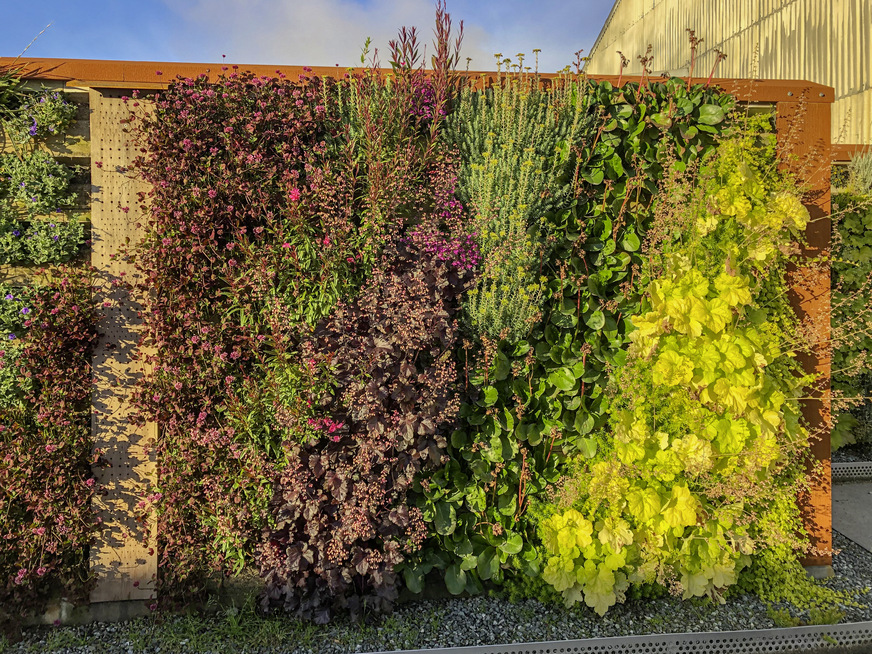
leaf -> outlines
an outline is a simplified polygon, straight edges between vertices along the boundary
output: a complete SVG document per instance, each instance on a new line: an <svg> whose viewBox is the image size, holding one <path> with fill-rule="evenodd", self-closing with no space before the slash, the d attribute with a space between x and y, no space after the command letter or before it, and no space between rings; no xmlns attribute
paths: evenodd
<svg viewBox="0 0 872 654"><path fill-rule="evenodd" d="M601 543L610 547L614 552L618 552L625 546L632 544L634 536L629 524L626 520L613 516L609 516L604 521L603 527L598 534L598 538Z"/></svg>
<svg viewBox="0 0 872 654"><path fill-rule="evenodd" d="M627 505L631 515L639 522L646 522L651 520L660 513L661 502L659 493L651 487L643 489L633 489L627 496Z"/></svg>
<svg viewBox="0 0 872 654"><path fill-rule="evenodd" d="M422 593L424 586L424 575L416 568L406 567L403 571L403 575L406 587L411 593Z"/></svg>
<svg viewBox="0 0 872 654"><path fill-rule="evenodd" d="M723 121L725 115L723 110L720 106L713 104L704 104L699 109L699 115L698 122L704 125L715 125Z"/></svg>
<svg viewBox="0 0 872 654"><path fill-rule="evenodd" d="M625 235L621 243L623 249L630 252L635 252L641 247L641 241L638 235L633 231L628 231Z"/></svg>
<svg viewBox="0 0 872 654"><path fill-rule="evenodd" d="M573 389L577 381L569 368L558 368L550 373L548 377L548 382L562 391L567 392Z"/></svg>
<svg viewBox="0 0 872 654"><path fill-rule="evenodd" d="M511 364L507 356L503 352L498 352L496 356L494 379L497 381L505 380L511 370Z"/></svg>
<svg viewBox="0 0 872 654"><path fill-rule="evenodd" d="M602 167L583 170L581 174L585 181L595 186L602 184L604 177L604 171Z"/></svg>
<svg viewBox="0 0 872 654"><path fill-rule="evenodd" d="M466 584L466 574L456 563L451 565L446 569L445 578L446 587L452 595L459 595L465 590Z"/></svg>
<svg viewBox="0 0 872 654"><path fill-rule="evenodd" d="M709 587L709 578L704 571L697 573L692 573L686 572L682 575L681 584L684 589L683 599L688 599L701 596L705 594Z"/></svg>
<svg viewBox="0 0 872 654"><path fill-rule="evenodd" d="M588 411L584 409L580 409L576 414L574 424L575 429L582 435L589 433L592 430L595 423L594 416Z"/></svg>
<svg viewBox="0 0 872 654"><path fill-rule="evenodd" d="M457 525L455 505L444 502L438 502L435 506L435 512L434 521L436 530L438 534L447 536L453 533Z"/></svg>
<svg viewBox="0 0 872 654"><path fill-rule="evenodd" d="M499 394L497 388L493 386L487 386L483 391L481 402L483 406L491 406L497 401Z"/></svg>
<svg viewBox="0 0 872 654"><path fill-rule="evenodd" d="M491 579L497 572L499 568L499 557L495 548L489 547L479 554L478 559L477 570L480 578L485 581Z"/></svg>
<svg viewBox="0 0 872 654"><path fill-rule="evenodd" d="M592 313L589 317L585 318L585 322L590 329L594 330L598 330L602 329L605 324L605 316L601 310L597 310Z"/></svg>
<svg viewBox="0 0 872 654"><path fill-rule="evenodd" d="M512 534L498 546L500 550L509 555L515 555L521 552L523 545L523 540L520 534L508 532Z"/></svg>
<svg viewBox="0 0 872 654"><path fill-rule="evenodd" d="M662 512L663 519L670 527L677 528L689 526L696 524L697 516L696 514L697 502L686 486L677 485L672 488L671 498Z"/></svg>
<svg viewBox="0 0 872 654"><path fill-rule="evenodd" d="M581 438L578 442L578 447L581 454L587 459L591 459L596 455L598 446L597 441L592 438Z"/></svg>

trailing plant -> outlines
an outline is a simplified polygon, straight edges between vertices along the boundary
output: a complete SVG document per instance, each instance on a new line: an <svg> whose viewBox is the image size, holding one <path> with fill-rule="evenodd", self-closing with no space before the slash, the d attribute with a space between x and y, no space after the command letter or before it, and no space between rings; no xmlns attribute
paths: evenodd
<svg viewBox="0 0 872 654"><path fill-rule="evenodd" d="M97 317L90 270L65 269L47 284L20 288L9 286L0 287L0 318L4 340L0 355L0 542L0 622L4 628L14 628L22 616L41 610L59 585L70 602L87 596L89 588L88 547L98 526L91 511L91 500L96 489L91 467L98 462L93 451L90 426L91 376L91 357L97 338L95 327Z"/></svg>
<svg viewBox="0 0 872 654"><path fill-rule="evenodd" d="M43 151L35 151L24 154L5 154L0 159L0 173L6 181L4 193L16 208L31 216L39 214L52 213L74 204L77 196L70 188L70 182L75 173L73 169L55 160L50 154Z"/></svg>
<svg viewBox="0 0 872 654"><path fill-rule="evenodd" d="M74 217L68 220L55 222L50 222L46 220L35 220L30 222L21 238L23 244L24 260L37 265L49 263L58 264L71 260L79 254L81 246L84 242L84 227L82 222Z"/></svg>
<svg viewBox="0 0 872 654"><path fill-rule="evenodd" d="M16 143L25 143L33 139L42 139L63 134L75 120L77 112L77 106L69 100L68 95L61 91L43 88L39 91L26 93L20 100L12 116L4 121L6 131Z"/></svg>
<svg viewBox="0 0 872 654"><path fill-rule="evenodd" d="M750 589L764 577L758 569L780 572L806 548L795 498L803 486L808 434L800 424L799 395L809 380L794 361L795 318L785 299L784 263L792 238L803 231L809 216L791 185L774 174L774 137L763 134L761 145L753 132L721 142L714 156L705 161L696 185L674 179L647 240L647 262L641 277L645 293L642 310L632 315L632 343L626 365L615 367L609 388L610 430L597 433L597 447L578 460L558 502L545 509L540 532L549 557L542 577L563 593L567 605L582 600L601 615L624 598L629 586L655 582L686 598L705 596L722 601L724 591L738 581L741 571L753 563L759 571L746 579ZM769 598L784 599L785 586L765 586Z"/></svg>

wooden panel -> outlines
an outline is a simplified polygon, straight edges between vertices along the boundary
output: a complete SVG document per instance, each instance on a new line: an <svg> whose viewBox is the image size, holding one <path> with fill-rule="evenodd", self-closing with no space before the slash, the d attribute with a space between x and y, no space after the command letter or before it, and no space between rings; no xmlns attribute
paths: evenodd
<svg viewBox="0 0 872 654"><path fill-rule="evenodd" d="M131 409L129 398L132 385L143 373L142 365L131 361L137 349L139 319L136 303L111 281L124 275L133 280L135 272L130 265L110 259L125 239L138 240L140 234L135 225L138 213L137 193L148 188L119 171L130 165L136 153L122 129L121 120L128 116L128 110L121 97L124 92L91 91L92 177L92 264L98 269L99 301L108 303L98 329L102 334L93 361L93 401L92 424L95 447L102 449L112 467L94 470L101 489L93 505L103 523L103 529L91 553L91 568L98 578L91 596L91 602L143 599L152 597L157 566L153 542L150 547L142 545L133 512L155 475L155 461L145 452L156 437L156 424L135 428L127 422Z"/></svg>
<svg viewBox="0 0 872 654"><path fill-rule="evenodd" d="M788 269L792 303L802 321L803 339L812 345L812 353L798 357L807 372L817 374L818 378L801 408L812 437L811 451L819 466L810 477L810 491L800 499L805 526L815 550L803 562L809 566L826 566L832 564L832 518L830 448L831 414L830 377L831 369L830 270L828 261L814 261L829 254L831 229L830 210L830 105L786 102L777 106L777 127L782 155L796 155L795 163L790 165L809 188L804 201L812 218L806 232L807 246L802 251L803 265Z"/></svg>

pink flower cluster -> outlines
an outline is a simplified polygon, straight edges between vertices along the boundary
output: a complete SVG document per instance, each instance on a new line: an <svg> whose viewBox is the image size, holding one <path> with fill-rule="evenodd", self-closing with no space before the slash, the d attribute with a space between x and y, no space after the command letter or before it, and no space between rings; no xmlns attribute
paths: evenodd
<svg viewBox="0 0 872 654"><path fill-rule="evenodd" d="M464 236L446 238L442 235L414 233L412 235L419 244L423 253L431 256L439 261L443 261L460 270L473 270L481 263L482 257L474 233Z"/></svg>
<svg viewBox="0 0 872 654"><path fill-rule="evenodd" d="M336 432L344 427L344 423L337 422L329 418L317 418L319 419L310 418L308 421L308 425L313 428L324 432L330 436L333 442L338 442L340 439L340 435L336 433Z"/></svg>

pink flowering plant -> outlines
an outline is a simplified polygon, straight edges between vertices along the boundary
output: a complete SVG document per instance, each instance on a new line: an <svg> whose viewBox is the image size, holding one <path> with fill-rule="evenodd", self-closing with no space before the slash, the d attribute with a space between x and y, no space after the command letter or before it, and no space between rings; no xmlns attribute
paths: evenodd
<svg viewBox="0 0 872 654"><path fill-rule="evenodd" d="M0 326L3 343L0 356L0 546L0 626L13 627L21 616L41 609L59 586L70 601L86 597L91 577L88 568L88 546L98 526L91 511L91 501L96 489L91 467L99 462L93 450L90 425L91 356L98 337L95 328L97 313L92 297L93 288L90 270L70 269L60 271L50 284L16 288L8 286L0 287Z"/></svg>
<svg viewBox="0 0 872 654"><path fill-rule="evenodd" d="M413 30L391 44L391 58L401 62L390 82L374 66L341 79L261 77L227 68L218 80L178 79L155 97L145 118L130 118L143 152L135 169L153 188L143 203L148 236L122 253L141 270L144 330L141 344L155 352L144 357L154 370L135 388L136 421L156 420L161 427L156 449L159 481L141 510L158 514L159 596L166 602L198 595L212 575L229 575L256 564L267 581L263 607L282 606L308 618L327 619L339 606L386 608L397 593L393 567L426 536L420 511L405 508L416 472L441 461L445 430L457 407L453 353L457 298L475 270L478 249L461 227L462 206L454 198L457 157L438 140L438 125L456 83L449 72L458 59L445 41L440 47L438 73L425 83ZM451 31L445 12L440 19L443 42Z"/></svg>

